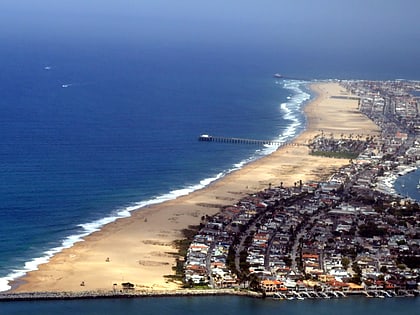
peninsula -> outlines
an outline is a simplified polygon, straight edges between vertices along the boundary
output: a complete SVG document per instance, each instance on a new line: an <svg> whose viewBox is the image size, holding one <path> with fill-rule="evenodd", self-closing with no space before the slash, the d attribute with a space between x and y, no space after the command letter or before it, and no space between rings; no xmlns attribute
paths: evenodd
<svg viewBox="0 0 420 315"><path fill-rule="evenodd" d="M335 223L322 209L337 209L334 218L344 218L355 206L348 203L347 209L335 193L343 189L344 177L330 175L341 174L344 167L349 165L354 170L358 164L340 154L325 154L337 145L362 152L374 146L376 138L383 140L381 133L384 129L399 133L389 124L379 126L385 120L373 120L360 111L365 106L371 108L366 100L362 102L359 94L363 87L351 82L318 82L310 85L317 97L304 107L308 122L306 131L293 141L294 145L281 147L274 153L249 164L202 189L182 197L133 212L131 217L120 219L105 226L99 231L88 236L82 241L52 257L50 261L12 284L12 293L33 292L121 292L125 290L148 292L175 292L185 285L206 284L214 288L244 285L235 273L225 272L227 260L215 261L207 253L216 246L197 239L209 238L216 239L215 234L229 238L233 242L234 238L228 234L228 227L238 235L241 227L252 223L252 227L232 244L242 249L231 252L231 269L241 272L241 263L247 262L246 268L255 275L267 273L273 266L285 276L292 271L295 276L292 281L302 279L302 270L315 277L322 273L330 280L325 272L327 268L320 265L320 254L311 247L304 247L315 240L303 238L306 231L308 236L319 227L316 223L320 220L327 225L336 227ZM200 225L214 231L205 236L197 229L192 246L198 246L188 252L204 253L205 267L192 263L193 256L186 256L184 283L176 280L174 276L176 268L184 258L180 256L177 245L179 241L185 239L185 230ZM278 233L276 220L289 228L283 248L289 260L280 258L276 261L259 251L245 251L246 244L263 248L272 247L275 240L279 246L277 256L281 256L282 237ZM268 277L257 277L258 288L266 292L279 292L288 287L286 281L275 281L272 274ZM342 232L351 229L353 222L340 222L342 228L338 236L342 237ZM300 196L316 195L323 206ZM246 220L241 222L234 214L242 213L247 206ZM329 236L326 240L321 237L315 239L318 246L329 244ZM240 257L245 252L255 254L255 261L248 257ZM219 267L219 274L207 271ZM225 250L228 257L229 249L221 246L220 251ZM372 206L361 211L373 212ZM290 201L298 199L302 201L297 204ZM277 232L270 234L271 226ZM294 287L303 283L294 281ZM379 182L377 189L383 188ZM234 220L228 221L226 215ZM251 280L248 273L248 285Z"/></svg>

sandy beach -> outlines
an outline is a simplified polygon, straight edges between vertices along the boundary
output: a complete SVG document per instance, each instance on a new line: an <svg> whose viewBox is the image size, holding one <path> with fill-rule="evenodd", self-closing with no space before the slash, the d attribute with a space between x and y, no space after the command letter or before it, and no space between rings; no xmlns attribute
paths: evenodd
<svg viewBox="0 0 420 315"><path fill-rule="evenodd" d="M336 169L349 162L345 159L336 159L311 156L307 146L288 145L278 149L275 153L247 165L242 169L232 173L206 188L171 201L141 209L132 213L131 217L118 220L105 226L99 231L92 234L72 247L57 254L47 263L39 266L39 270L31 272L14 284L13 292L58 291L113 290L113 284L117 284L119 289L122 282L132 282L138 290L173 290L180 287L163 276L174 274L175 257L176 249L173 242L182 238L181 230L191 225L197 225L203 215L211 215L217 212L221 206L233 204L248 193L255 192L268 187L269 183L276 185L292 186L294 182L320 179L325 178ZM294 144L305 144L317 134L323 133L327 135L332 134L336 137L352 134L379 134L379 128L357 110L358 100L332 97L349 95L337 82L321 82L310 87L318 96L305 107L308 123L307 130L294 140Z"/></svg>

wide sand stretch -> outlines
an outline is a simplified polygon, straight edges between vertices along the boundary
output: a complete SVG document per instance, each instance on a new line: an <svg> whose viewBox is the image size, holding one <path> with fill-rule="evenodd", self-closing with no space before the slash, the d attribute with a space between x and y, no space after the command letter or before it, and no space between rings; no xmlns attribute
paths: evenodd
<svg viewBox="0 0 420 315"><path fill-rule="evenodd" d="M131 217L120 219L103 227L100 231L94 233L51 258L50 262L39 266L39 270L30 272L23 278L16 282L13 291L20 292L43 291L66 291L111 290L114 284L121 288L121 282L132 282L138 290L169 290L178 288L177 284L170 281L163 276L174 274L172 268L175 264L175 248L173 242L183 238L181 231L191 225L197 225L203 215L216 213L221 205L231 205L247 194L267 188L269 184L291 186L297 181L315 180L325 178L339 167L348 163L348 159L335 159L311 156L307 147L288 145L278 149L275 153L251 163L215 182L206 188L168 202L140 209L132 213ZM374 123L357 111L358 100L330 97L348 95L344 88L334 82L311 84L311 89L317 93L317 97L305 107L308 120L307 131L300 135L293 143L304 144L322 131L325 135L334 134L336 138L347 134L377 134L380 130Z"/></svg>

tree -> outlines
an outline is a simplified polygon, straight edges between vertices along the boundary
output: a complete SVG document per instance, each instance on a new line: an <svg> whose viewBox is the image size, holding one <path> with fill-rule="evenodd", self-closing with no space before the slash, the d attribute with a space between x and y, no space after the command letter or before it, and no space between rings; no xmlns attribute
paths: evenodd
<svg viewBox="0 0 420 315"><path fill-rule="evenodd" d="M356 274L361 276L362 272L361 268L360 267L357 262L355 262L352 264L352 268L353 270Z"/></svg>
<svg viewBox="0 0 420 315"><path fill-rule="evenodd" d="M362 280L362 271L360 267L357 263L358 262L354 262L352 265L352 268L355 273L355 275L351 278L351 282L358 284L361 284Z"/></svg>
<svg viewBox="0 0 420 315"><path fill-rule="evenodd" d="M381 228L380 228L373 222L371 221L361 225L359 227L359 235L363 237L383 236L386 235L387 231L385 229Z"/></svg>
<svg viewBox="0 0 420 315"><path fill-rule="evenodd" d="M249 288L252 290L259 291L260 289L260 282L258 277L254 274L250 274L248 280L249 278Z"/></svg>
<svg viewBox="0 0 420 315"><path fill-rule="evenodd" d="M347 270L350 264L350 259L347 257L342 257L341 262L342 265L345 270Z"/></svg>

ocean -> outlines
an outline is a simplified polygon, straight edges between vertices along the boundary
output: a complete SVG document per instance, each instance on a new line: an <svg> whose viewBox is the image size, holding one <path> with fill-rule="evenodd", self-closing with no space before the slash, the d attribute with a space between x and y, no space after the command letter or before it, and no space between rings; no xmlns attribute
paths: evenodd
<svg viewBox="0 0 420 315"><path fill-rule="evenodd" d="M306 121L301 109L311 96L305 85L310 79L420 79L417 48L409 50L405 36L390 50L377 50L379 40L388 45L395 29L384 40L379 36L358 38L358 46L331 47L336 37L331 33L323 41L322 36L312 36L308 29L323 31L319 23L313 23L289 8L271 10L269 6L255 9L253 4L241 2L248 25L237 18L237 6L223 3L225 15L209 5L200 8L190 1L197 16L186 14L183 6L176 7L162 0L156 1L143 11L129 1L116 7L97 1L62 3L41 0L35 8L30 2L20 8L15 2L6 0L2 5L0 38L2 42L0 84L0 291L7 290L9 281L18 278L49 259L52 255L69 246L108 223L146 205L172 199L203 187L243 165L271 152L275 148L244 145L198 142L198 135L205 134L219 136L288 141L304 130ZM284 304L238 298L217 298L196 299L152 299L101 301L35 302L0 305L0 313L17 314L29 307L33 313L49 314L58 309L85 310L87 314L112 314L111 308L141 310L145 303L152 314L152 308L211 309L200 305L221 305L243 311L243 304L261 313L286 306L288 313L297 313ZM350 299L323 305L326 310L342 309ZM297 80L272 78L277 71ZM163 2L168 6L159 12L154 10ZM408 300L397 300L402 305L412 306ZM362 301L367 308L378 303ZM312 302L305 302L299 306L312 307ZM178 20L172 9L180 14ZM389 311L385 303L382 311Z"/></svg>
<svg viewBox="0 0 420 315"><path fill-rule="evenodd" d="M274 79L273 72L240 71L228 62L215 65L202 62L192 63L184 56L169 58L157 55L140 57L112 52L98 60L98 51L93 50L77 56L67 56L63 50L29 59L27 55L10 57L0 87L2 96L0 104L3 110L0 127L2 138L0 149L0 211L2 218L0 225L1 236L0 257L0 290L8 289L7 282L35 268L54 254L118 218L129 216L131 211L147 205L175 198L200 188L253 160L272 152L276 148L199 142L198 137L203 133L220 136L288 141L304 129L305 119L302 113L302 106L310 97L303 81Z"/></svg>

